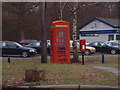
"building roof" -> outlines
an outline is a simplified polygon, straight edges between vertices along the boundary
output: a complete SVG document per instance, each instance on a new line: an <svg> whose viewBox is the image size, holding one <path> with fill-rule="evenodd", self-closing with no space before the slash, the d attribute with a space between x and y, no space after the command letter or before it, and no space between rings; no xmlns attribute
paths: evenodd
<svg viewBox="0 0 120 90"><path fill-rule="evenodd" d="M118 22L119 20L120 22L120 19L115 19L103 18L94 18L82 26L78 28L78 30L81 29L90 23L96 20L97 20L105 24L114 28L120 28L120 26Z"/></svg>
<svg viewBox="0 0 120 90"><path fill-rule="evenodd" d="M106 22L107 23L108 23L116 27L120 27L119 26L118 22L120 19L115 19L103 18L97 18L99 19Z"/></svg>

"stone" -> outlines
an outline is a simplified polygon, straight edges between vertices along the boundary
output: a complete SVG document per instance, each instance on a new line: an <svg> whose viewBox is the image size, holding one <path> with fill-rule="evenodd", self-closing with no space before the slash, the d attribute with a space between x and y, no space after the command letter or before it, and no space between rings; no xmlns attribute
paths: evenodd
<svg viewBox="0 0 120 90"><path fill-rule="evenodd" d="M29 70L25 70L25 81L29 82L33 82L43 80L45 80L45 70L41 69L42 70L36 69L37 70L33 69L27 69Z"/></svg>

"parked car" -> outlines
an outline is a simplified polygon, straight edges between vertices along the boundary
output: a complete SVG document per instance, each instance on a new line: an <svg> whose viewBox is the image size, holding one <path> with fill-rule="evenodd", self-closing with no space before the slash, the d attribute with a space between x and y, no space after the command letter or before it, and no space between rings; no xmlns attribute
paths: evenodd
<svg viewBox="0 0 120 90"><path fill-rule="evenodd" d="M50 46L51 41L49 40L47 40L47 46Z"/></svg>
<svg viewBox="0 0 120 90"><path fill-rule="evenodd" d="M37 54L40 54L41 52L41 42L34 42L32 43L31 43L27 45L24 46L34 48L37 50ZM50 46L51 45L47 44L47 53L50 54Z"/></svg>
<svg viewBox="0 0 120 90"><path fill-rule="evenodd" d="M106 42L116 42L120 43L120 40L111 40L109 41Z"/></svg>
<svg viewBox="0 0 120 90"><path fill-rule="evenodd" d="M115 47L115 45L111 43L111 44L108 42L93 42L88 45L96 48L96 52L106 53L115 54L120 53L120 49L119 44L120 46L119 42Z"/></svg>
<svg viewBox="0 0 120 90"><path fill-rule="evenodd" d="M22 57L26 57L31 56L36 54L36 50L32 48L25 47L16 42L8 41L0 41L0 49L2 49L2 55L21 55Z"/></svg>
<svg viewBox="0 0 120 90"><path fill-rule="evenodd" d="M89 55L96 52L96 49L94 47L86 46L86 49L85 54L88 55ZM70 51L72 54L73 50L73 42L74 41L70 40ZM80 50L80 46L78 41L77 44L78 52L82 52Z"/></svg>
<svg viewBox="0 0 120 90"><path fill-rule="evenodd" d="M37 42L37 40L23 40L19 42L21 45L26 45L33 42Z"/></svg>
<svg viewBox="0 0 120 90"><path fill-rule="evenodd" d="M120 47L120 40L113 40L105 42L106 44L114 47Z"/></svg>
<svg viewBox="0 0 120 90"><path fill-rule="evenodd" d="M86 46L87 45L90 43L86 42Z"/></svg>

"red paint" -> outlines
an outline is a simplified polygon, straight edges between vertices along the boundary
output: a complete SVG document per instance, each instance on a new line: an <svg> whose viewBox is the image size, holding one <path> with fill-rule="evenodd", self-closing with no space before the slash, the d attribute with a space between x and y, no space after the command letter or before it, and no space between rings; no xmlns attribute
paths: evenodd
<svg viewBox="0 0 120 90"><path fill-rule="evenodd" d="M80 51L83 51L81 52L86 51L86 41L87 40L83 39L81 40L80 41Z"/></svg>
<svg viewBox="0 0 120 90"><path fill-rule="evenodd" d="M66 64L70 64L70 27L68 22L64 21L54 21L51 25L51 63Z"/></svg>
<svg viewBox="0 0 120 90"><path fill-rule="evenodd" d="M28 43L19 43L22 45L26 45L30 43Z"/></svg>
<svg viewBox="0 0 120 90"><path fill-rule="evenodd" d="M33 42L36 42L38 40L24 40L20 41L21 46L22 45L26 45Z"/></svg>

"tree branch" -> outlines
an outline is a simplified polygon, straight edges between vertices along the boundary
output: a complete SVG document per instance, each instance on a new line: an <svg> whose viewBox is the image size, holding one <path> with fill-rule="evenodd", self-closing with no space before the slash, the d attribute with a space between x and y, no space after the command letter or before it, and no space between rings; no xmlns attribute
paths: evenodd
<svg viewBox="0 0 120 90"><path fill-rule="evenodd" d="M61 8L61 10L63 10L66 4L65 2L64 4Z"/></svg>
<svg viewBox="0 0 120 90"><path fill-rule="evenodd" d="M74 12L72 8L67 4L67 6L73 14L73 12Z"/></svg>
<svg viewBox="0 0 120 90"><path fill-rule="evenodd" d="M77 7L74 11L67 3L67 6L73 14L75 12L79 9L79 6L77 6Z"/></svg>

